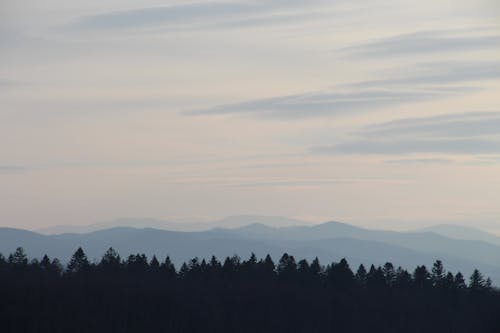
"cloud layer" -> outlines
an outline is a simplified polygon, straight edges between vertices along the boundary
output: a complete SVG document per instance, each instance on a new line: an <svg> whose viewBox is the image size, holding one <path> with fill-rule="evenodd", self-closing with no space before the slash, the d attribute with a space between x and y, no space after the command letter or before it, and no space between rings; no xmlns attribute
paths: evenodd
<svg viewBox="0 0 500 333"><path fill-rule="evenodd" d="M386 155L420 153L463 154L471 155L492 154L500 154L500 112L492 112L488 113L480 113L454 114L424 118L406 119L366 127L351 139L329 146L312 147L311 151L315 153L328 154L381 154Z"/></svg>
<svg viewBox="0 0 500 333"><path fill-rule="evenodd" d="M500 48L500 35L496 34L480 35L462 35L452 31L422 31L414 33L403 34L381 39L371 42L338 50L349 55L362 58L403 56L427 53L452 52L475 51L479 49L496 49Z"/></svg>
<svg viewBox="0 0 500 333"><path fill-rule="evenodd" d="M500 62L468 62L462 63L458 62L444 63L422 63L415 68L411 68L406 76L397 75L384 79L363 81L345 85L332 91L307 93L251 100L238 103L215 106L210 108L185 112L189 115L248 114L259 117L286 118L298 118L343 115L347 113L371 111L404 104L410 104L455 96L480 90L481 86L480 81L500 78Z"/></svg>
<svg viewBox="0 0 500 333"><path fill-rule="evenodd" d="M298 0L288 1L272 0L270 1L210 1L172 5L159 7L148 7L117 11L113 11L84 16L69 25L67 28L83 30L103 30L132 29L155 26L197 28L212 26L231 26L270 23L274 20L278 21L283 18L283 14L289 19L297 18L302 15L287 15L282 9L304 8L305 2ZM328 2L319 0L307 1L307 9L315 5ZM276 17L265 17L278 11Z"/></svg>

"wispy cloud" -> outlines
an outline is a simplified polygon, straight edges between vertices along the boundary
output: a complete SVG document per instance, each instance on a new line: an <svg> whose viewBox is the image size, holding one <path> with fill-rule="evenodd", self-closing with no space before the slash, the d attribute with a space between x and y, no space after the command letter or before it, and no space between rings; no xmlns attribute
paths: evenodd
<svg viewBox="0 0 500 333"><path fill-rule="evenodd" d="M10 79L0 78L0 92L7 89L16 87L22 85L23 83L19 81Z"/></svg>
<svg viewBox="0 0 500 333"><path fill-rule="evenodd" d="M480 49L500 49L500 35L496 34L488 34L464 35L458 32L448 31L423 31L406 34L402 34L365 43L337 50L347 55L359 57L380 57L410 55L425 53L452 52L473 51Z"/></svg>
<svg viewBox="0 0 500 333"><path fill-rule="evenodd" d="M399 164L403 165L412 164L450 164L455 162L455 161L451 159L439 158L408 158L404 159L393 159L385 161L386 164L395 164L395 165Z"/></svg>
<svg viewBox="0 0 500 333"><path fill-rule="evenodd" d="M367 183L377 183L386 184L390 183L395 184L405 184L413 181L409 179L381 178L337 178L335 179L311 179L287 180L273 180L258 182L246 182L231 184L228 186L233 187L253 188L256 187L317 187L332 186L340 184Z"/></svg>
<svg viewBox="0 0 500 333"><path fill-rule="evenodd" d="M369 126L364 129L363 134L367 137L396 136L412 136L416 135L423 136L435 136L452 138L500 135L500 112L473 112L475 113L452 114L423 118L415 118L392 121L387 123Z"/></svg>
<svg viewBox="0 0 500 333"><path fill-rule="evenodd" d="M325 154L388 154L432 153L477 155L482 154L500 154L500 112L491 112L489 113L471 113L399 120L378 125L365 127L351 139L332 145L315 147L311 148L311 152Z"/></svg>
<svg viewBox="0 0 500 333"><path fill-rule="evenodd" d="M363 139L345 142L332 146L312 148L311 152L329 154L388 154L431 153L458 154L489 154L500 153L500 140L484 139L425 139L403 139L395 142L393 139L383 140L369 140Z"/></svg>
<svg viewBox="0 0 500 333"><path fill-rule="evenodd" d="M15 174L24 172L28 170L28 168L27 167L11 165L0 165L0 174Z"/></svg>
<svg viewBox="0 0 500 333"><path fill-rule="evenodd" d="M304 8L305 2L292 0L293 1L270 0L268 1L214 1L191 3L157 7L150 7L108 12L85 16L70 24L69 28L88 30L100 30L136 28L161 25L183 27L200 27L223 25L247 25L255 23L269 23L270 21L283 19L283 14L277 17L268 16L277 9ZM308 9L314 5L328 2L320 0L307 1ZM288 19L293 19L301 16L295 15L284 15Z"/></svg>
<svg viewBox="0 0 500 333"><path fill-rule="evenodd" d="M497 80L500 76L500 62L472 62L457 61L453 62L431 62L421 63L409 68L396 68L383 74L388 78L361 81L338 86L334 89L306 93L249 100L237 103L218 105L208 108L188 111L184 114L192 115L243 114L271 118L295 118L332 116L355 112L371 111L398 105L409 104L456 96L481 90L486 85L488 80ZM398 73L408 73L403 76Z"/></svg>
<svg viewBox="0 0 500 333"><path fill-rule="evenodd" d="M347 85L350 87L365 88L387 86L385 87L406 85L419 86L423 86L453 84L458 84L466 82L488 80L492 80L500 78L500 62L485 61L477 62L452 61L450 62L430 62L417 64L413 70L411 75L401 76L396 73L405 72L405 68L397 68L391 71L393 76L386 79L368 80Z"/></svg>
<svg viewBox="0 0 500 333"><path fill-rule="evenodd" d="M426 90L415 90L411 91L403 90L394 90L371 89L367 90L340 92L317 92L252 100L239 103L221 105L206 109L196 110L185 112L188 115L244 114L249 114L262 117L281 118L296 118L329 116L343 114L350 112L371 110L389 106L429 100L457 93L457 90L453 89L439 90L440 89Z"/></svg>

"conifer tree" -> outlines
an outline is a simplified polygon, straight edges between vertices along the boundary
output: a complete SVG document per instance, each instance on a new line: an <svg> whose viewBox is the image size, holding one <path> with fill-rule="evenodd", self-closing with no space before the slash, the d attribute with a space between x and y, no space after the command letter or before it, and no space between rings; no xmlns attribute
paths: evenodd
<svg viewBox="0 0 500 333"><path fill-rule="evenodd" d="M445 271L442 263L441 260L436 260L434 264L433 264L431 277L432 285L435 287L442 287L444 282L445 275Z"/></svg>
<svg viewBox="0 0 500 333"><path fill-rule="evenodd" d="M14 266L18 269L26 268L28 264L28 259L26 254L23 248L22 247L18 247L15 251L14 253L9 255L8 262L9 264Z"/></svg>
<svg viewBox="0 0 500 333"><path fill-rule="evenodd" d="M367 274L367 272L363 264L360 264L357 270L355 277L359 285L363 287L366 286Z"/></svg>
<svg viewBox="0 0 500 333"><path fill-rule="evenodd" d="M469 289L473 291L479 291L485 289L486 283L483 277L483 276L478 269L474 269L469 281Z"/></svg>
<svg viewBox="0 0 500 333"><path fill-rule="evenodd" d="M68 273L72 273L85 272L89 270L90 266L90 264L88 260L86 255L81 247L79 247L75 252L71 258L66 271Z"/></svg>

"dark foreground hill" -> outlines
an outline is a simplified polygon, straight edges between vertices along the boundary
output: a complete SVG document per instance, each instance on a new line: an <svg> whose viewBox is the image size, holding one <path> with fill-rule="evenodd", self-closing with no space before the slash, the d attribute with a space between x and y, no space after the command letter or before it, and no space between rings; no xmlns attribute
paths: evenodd
<svg viewBox="0 0 500 333"><path fill-rule="evenodd" d="M7 258L0 257L0 332L36 332L40 333L103 332L218 332L266 332L273 333L298 332L363 332L500 333L500 294L476 269L467 280L462 274L447 272L440 261L436 261L432 267L418 266L410 271L395 267L390 262L380 267L360 267L353 270L345 259L323 266L319 260L296 260L292 255L284 254L275 263L270 256L260 259L253 255L245 260L235 257L228 257L221 262L214 257L207 261L194 258L176 269L169 258L164 259L148 258L143 254L131 255L123 260L112 248L96 263L91 263L81 248L76 251L65 268L59 262L45 257L40 261L29 261L21 248Z"/></svg>

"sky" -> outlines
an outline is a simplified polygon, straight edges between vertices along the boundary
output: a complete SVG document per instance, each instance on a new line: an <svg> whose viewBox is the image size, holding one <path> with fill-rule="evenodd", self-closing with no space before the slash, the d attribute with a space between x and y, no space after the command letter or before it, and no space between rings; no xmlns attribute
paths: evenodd
<svg viewBox="0 0 500 333"><path fill-rule="evenodd" d="M438 223L457 223L500 233L500 3L496 0L363 0L345 1L333 0L131 1L0 0L0 225L34 229L59 224L88 224L124 217L150 217L175 221L206 221L237 214L280 215L316 222L336 220L371 228L412 229Z"/></svg>

